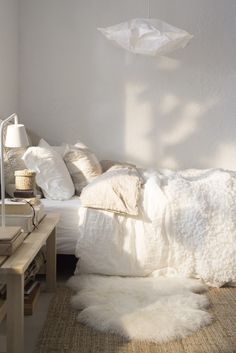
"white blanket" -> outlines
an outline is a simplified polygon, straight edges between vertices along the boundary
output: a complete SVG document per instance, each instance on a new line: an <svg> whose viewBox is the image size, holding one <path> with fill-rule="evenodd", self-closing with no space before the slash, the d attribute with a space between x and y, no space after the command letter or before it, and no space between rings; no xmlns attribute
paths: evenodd
<svg viewBox="0 0 236 353"><path fill-rule="evenodd" d="M107 212L84 208L80 208L80 232L75 255L80 258L77 269L77 273L97 273L111 275L144 276L149 275L172 275L180 274L188 277L201 278L208 284L219 287L225 283L236 282L236 173L220 170L190 170L182 172L174 172L162 173L155 171L147 171L142 174L146 182L140 200L141 217L127 217Z"/></svg>

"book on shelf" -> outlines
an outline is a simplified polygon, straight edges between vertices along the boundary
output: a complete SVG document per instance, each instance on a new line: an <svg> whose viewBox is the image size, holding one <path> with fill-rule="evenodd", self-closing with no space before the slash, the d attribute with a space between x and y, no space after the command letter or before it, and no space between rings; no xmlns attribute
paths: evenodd
<svg viewBox="0 0 236 353"><path fill-rule="evenodd" d="M5 299L1 299L0 297L0 322L3 320L6 315L7 307L6 309L7 304L6 306L6 301Z"/></svg>
<svg viewBox="0 0 236 353"><path fill-rule="evenodd" d="M33 202L29 202L25 200L11 199L6 199L5 207L6 211L6 224L9 226L19 226L24 229L26 233L32 232L38 225L45 216L46 214L44 208L44 206L37 197ZM1 202L0 204L0 212L1 210Z"/></svg>
<svg viewBox="0 0 236 353"><path fill-rule="evenodd" d="M0 243L6 243L12 242L17 238L20 233L22 233L22 229L16 226L8 226L4 227L0 227Z"/></svg>
<svg viewBox="0 0 236 353"><path fill-rule="evenodd" d="M42 250L40 250L37 254L33 260L29 265L25 272L24 279L24 291L26 295L27 293L27 292L31 291L33 285L34 288L34 283L38 281L35 280L37 274L42 266L46 263L45 255L44 254ZM0 282L0 298L5 300L6 296L6 285L3 281L1 284Z"/></svg>
<svg viewBox="0 0 236 353"><path fill-rule="evenodd" d="M8 256L14 253L15 250L21 245L24 240L25 236L23 229L19 229L18 227L0 227L0 256Z"/></svg>
<svg viewBox="0 0 236 353"><path fill-rule="evenodd" d="M30 293L30 294L25 296L24 299L24 314L27 315L32 315L34 311L36 305L40 292L40 282L37 282L35 286L31 292Z"/></svg>
<svg viewBox="0 0 236 353"><path fill-rule="evenodd" d="M24 298L25 298L29 297L32 292L36 286L37 286L39 282L34 279L31 279L24 287Z"/></svg>
<svg viewBox="0 0 236 353"><path fill-rule="evenodd" d="M37 273L38 273L40 269L46 262L44 253L40 250L28 267L25 272L25 278L24 276L25 286L33 279L34 281L35 279L35 277Z"/></svg>
<svg viewBox="0 0 236 353"><path fill-rule="evenodd" d="M22 198L26 199L33 198L31 199L35 198L35 194L34 190L20 190L16 189L13 194L14 194L14 197L17 198Z"/></svg>
<svg viewBox="0 0 236 353"><path fill-rule="evenodd" d="M39 297L41 285L39 281L38 283L37 280L32 287L32 288L29 293L24 295L24 315L32 315L34 311ZM4 297L0 297L0 322L5 317L6 311L6 292L5 290L5 295Z"/></svg>
<svg viewBox="0 0 236 353"><path fill-rule="evenodd" d="M6 284L4 283L0 283L0 299L5 300L6 298Z"/></svg>
<svg viewBox="0 0 236 353"><path fill-rule="evenodd" d="M11 215L11 214L15 215L20 214L18 215L31 214L34 207L36 210L43 207L43 206L39 198L18 199L16 198L14 199L5 199L5 211L7 215ZM2 206L0 202L0 204L0 213Z"/></svg>

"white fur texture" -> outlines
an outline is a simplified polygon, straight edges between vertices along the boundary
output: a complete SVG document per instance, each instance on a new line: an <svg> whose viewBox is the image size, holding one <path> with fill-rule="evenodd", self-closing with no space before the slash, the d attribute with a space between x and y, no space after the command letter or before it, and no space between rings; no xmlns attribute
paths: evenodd
<svg viewBox="0 0 236 353"><path fill-rule="evenodd" d="M185 337L200 328L211 322L211 315L205 310L208 306L208 300L206 296L197 294L206 290L206 287L196 280L187 279L178 277L167 278L161 277L157 278L153 277L140 278L108 277L93 275L81 275L74 276L69 280L68 285L78 293L72 297L72 304L74 308L81 310L77 318L79 322L84 323L100 331L107 331L119 334L129 339L146 340L157 342L162 342L173 339Z"/></svg>
<svg viewBox="0 0 236 353"><path fill-rule="evenodd" d="M188 170L183 172L162 173L147 171L143 176L146 182L140 200L140 206L141 212L139 217L128 217L98 210L80 208L79 220L80 224L76 255L80 259L78 265L78 273L94 273L106 275L147 276L155 271L155 275L167 275L172 274L203 279L208 284L214 286L221 286L226 283L236 282L236 173L220 170Z"/></svg>

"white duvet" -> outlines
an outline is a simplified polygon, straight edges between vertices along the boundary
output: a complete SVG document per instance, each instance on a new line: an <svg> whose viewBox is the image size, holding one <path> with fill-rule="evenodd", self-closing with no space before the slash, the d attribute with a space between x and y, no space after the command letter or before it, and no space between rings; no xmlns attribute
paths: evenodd
<svg viewBox="0 0 236 353"><path fill-rule="evenodd" d="M220 170L189 170L182 172L167 172L147 171L142 173L145 183L140 200L140 217L127 217L104 211L84 208L80 208L79 238L76 249L76 256L80 258L77 268L77 273L97 273L111 275L142 276L151 275L166 275L179 274L189 277L201 278L208 284L215 286L220 286L226 283L236 282L236 173Z"/></svg>

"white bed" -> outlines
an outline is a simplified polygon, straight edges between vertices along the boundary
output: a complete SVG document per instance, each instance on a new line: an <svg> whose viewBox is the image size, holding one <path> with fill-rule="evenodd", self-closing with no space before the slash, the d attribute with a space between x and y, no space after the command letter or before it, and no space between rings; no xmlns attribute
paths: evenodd
<svg viewBox="0 0 236 353"><path fill-rule="evenodd" d="M226 283L236 283L236 173L232 172L216 169L214 170L190 170L175 172L160 173L156 171L147 171L143 172L144 188L139 202L140 208L140 215L136 217L131 217L106 211L80 207L79 213L80 225L75 255L80 259L77 266L77 273L98 273L108 275L141 276L151 275L183 275L187 277L201 278L208 284L214 286L221 286ZM99 191L101 188L100 184L96 183Z"/></svg>
<svg viewBox="0 0 236 353"><path fill-rule="evenodd" d="M81 204L80 200L78 196L74 196L73 198L69 200L63 201L44 199L41 200L45 208L46 213L56 212L60 214L60 219L59 223L57 227L57 254L75 254L75 249L78 238L79 223L79 219L78 215Z"/></svg>
<svg viewBox="0 0 236 353"><path fill-rule="evenodd" d="M144 187L139 200L140 215L136 217L126 216L107 211L83 207L79 197L74 197L67 201L42 200L47 212L59 212L61 217L57 230L57 254L74 254L79 260L76 273L98 273L108 275L143 276L150 275L166 275L179 274L189 277L200 278L212 286L220 286L226 283L236 283L235 267L236 263L236 173L220 170L189 170L183 172L161 173L154 171L143 171Z"/></svg>

